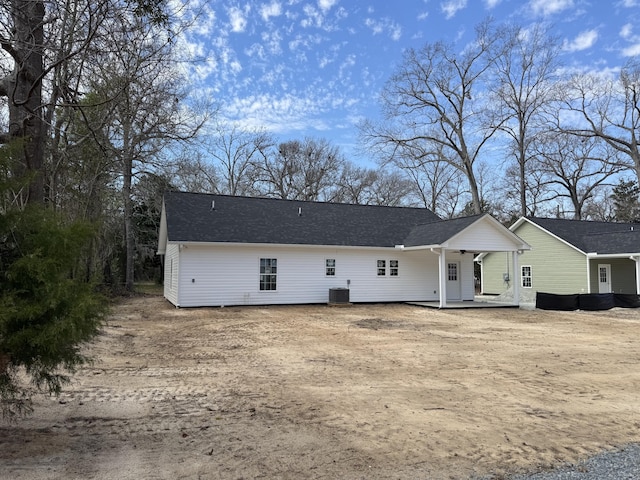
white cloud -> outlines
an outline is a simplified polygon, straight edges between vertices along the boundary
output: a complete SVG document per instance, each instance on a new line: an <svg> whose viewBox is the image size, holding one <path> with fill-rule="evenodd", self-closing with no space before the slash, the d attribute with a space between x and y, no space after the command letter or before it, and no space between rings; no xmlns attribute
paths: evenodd
<svg viewBox="0 0 640 480"><path fill-rule="evenodd" d="M640 55L640 42L638 42L623 49L622 54L622 55L627 57L638 56Z"/></svg>
<svg viewBox="0 0 640 480"><path fill-rule="evenodd" d="M593 46L597 40L599 35L596 29L587 30L580 33L571 41L565 40L563 44L563 50L571 52L580 51L587 49Z"/></svg>
<svg viewBox="0 0 640 480"><path fill-rule="evenodd" d="M261 33L261 38L264 42L270 53L274 55L278 55L282 53L281 43L283 39L279 29L274 30L270 31L268 30Z"/></svg>
<svg viewBox="0 0 640 480"><path fill-rule="evenodd" d="M441 3L441 10L445 15L446 19L449 19L455 16L458 11L465 8L467 5L467 0L448 0L448 1Z"/></svg>
<svg viewBox="0 0 640 480"><path fill-rule="evenodd" d="M348 55L342 63L339 68L339 76L340 78L344 78L347 74L346 72L350 71L356 64L356 56L352 54Z"/></svg>
<svg viewBox="0 0 640 480"><path fill-rule="evenodd" d="M264 93L241 98L231 99L224 110L223 115L230 121L239 122L244 128L264 128L269 131L280 134L298 131L308 132L313 129L318 130L326 130L331 127L323 120L319 118L324 109L321 105L327 105L327 98L314 98L310 96L301 97L290 94L278 95Z"/></svg>
<svg viewBox="0 0 640 480"><path fill-rule="evenodd" d="M621 3L623 7L630 8L637 7L635 6L640 6L640 2L637 0L623 0Z"/></svg>
<svg viewBox="0 0 640 480"><path fill-rule="evenodd" d="M282 7L280 2L275 0L268 4L263 4L260 8L260 14L262 18L267 23L271 17L279 17L282 13Z"/></svg>
<svg viewBox="0 0 640 480"><path fill-rule="evenodd" d="M500 4L502 0L484 0L484 2L486 6L487 9L491 9L495 8L498 4Z"/></svg>
<svg viewBox="0 0 640 480"><path fill-rule="evenodd" d="M228 13L232 31L238 33L244 32L246 28L247 24L246 13L247 15L250 8L247 6L244 12L238 7L230 7L227 12Z"/></svg>
<svg viewBox="0 0 640 480"><path fill-rule="evenodd" d="M620 30L620 36L625 39L629 39L632 38L633 32L633 25L630 23L626 23L628 24L623 25Z"/></svg>
<svg viewBox="0 0 640 480"><path fill-rule="evenodd" d="M378 20L370 18L366 18L365 21L365 25L372 30L373 35L381 34L386 32L392 40L397 41L401 38L402 32L402 27L397 23L387 18L385 18Z"/></svg>
<svg viewBox="0 0 640 480"><path fill-rule="evenodd" d="M324 16L316 9L311 5L306 5L302 8L307 18L301 19L301 26L305 28L315 26L319 27L322 26Z"/></svg>
<svg viewBox="0 0 640 480"><path fill-rule="evenodd" d="M622 55L627 57L636 56L640 55L640 35L634 34L634 27L632 23L627 23L621 27L619 34L623 39L628 41L630 44L621 51Z"/></svg>
<svg viewBox="0 0 640 480"><path fill-rule="evenodd" d="M574 6L573 0L531 0L530 5L531 8L536 15L541 15L546 16L558 13Z"/></svg>
<svg viewBox="0 0 640 480"><path fill-rule="evenodd" d="M318 0L318 5L321 10L326 13L329 10L337 3L337 0Z"/></svg>

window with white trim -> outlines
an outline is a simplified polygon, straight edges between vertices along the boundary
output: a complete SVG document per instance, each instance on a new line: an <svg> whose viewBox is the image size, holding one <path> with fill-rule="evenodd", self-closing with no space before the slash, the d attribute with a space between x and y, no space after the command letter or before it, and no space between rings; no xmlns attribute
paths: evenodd
<svg viewBox="0 0 640 480"><path fill-rule="evenodd" d="M335 276L336 270L335 271L336 265L336 260L334 259L326 259L325 264L326 272L326 276Z"/></svg>
<svg viewBox="0 0 640 480"><path fill-rule="evenodd" d="M377 275L380 276L385 276L386 274L386 260L377 260Z"/></svg>
<svg viewBox="0 0 640 480"><path fill-rule="evenodd" d="M276 290L277 284L277 259L273 258L260 258L260 268L259 289L262 291L272 291Z"/></svg>
<svg viewBox="0 0 640 480"><path fill-rule="evenodd" d="M399 264L398 260L389 260L389 275L392 276L398 276L399 272Z"/></svg>
<svg viewBox="0 0 640 480"><path fill-rule="evenodd" d="M521 269L521 284L523 288L532 288L532 267L530 266L522 266Z"/></svg>

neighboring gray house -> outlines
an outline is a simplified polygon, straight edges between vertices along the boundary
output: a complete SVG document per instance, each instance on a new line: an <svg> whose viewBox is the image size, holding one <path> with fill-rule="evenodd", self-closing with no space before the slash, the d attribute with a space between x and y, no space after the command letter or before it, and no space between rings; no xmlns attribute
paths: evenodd
<svg viewBox="0 0 640 480"><path fill-rule="evenodd" d="M482 292L486 294L501 294L518 285L523 300L533 301L536 292L559 294L619 293L628 294L640 294L640 224L633 224L557 219L531 218L521 217L509 229L530 245L532 249L520 255L515 269L511 258L499 253L480 254L477 259L481 264Z"/></svg>
<svg viewBox="0 0 640 480"><path fill-rule="evenodd" d="M444 221L427 209L311 202L177 192L168 192L164 198L159 235L158 253L164 257L164 296L174 305L183 307L263 304L294 304L327 303L330 289L349 288L349 302L437 301L440 307L447 307L447 302L474 300L474 254L481 252L507 252L517 261L517 251L526 250L529 246L488 214Z"/></svg>

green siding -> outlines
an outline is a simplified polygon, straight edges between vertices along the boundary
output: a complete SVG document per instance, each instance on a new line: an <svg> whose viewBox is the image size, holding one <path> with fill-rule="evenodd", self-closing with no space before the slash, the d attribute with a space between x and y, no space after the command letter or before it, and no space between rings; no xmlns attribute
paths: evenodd
<svg viewBox="0 0 640 480"><path fill-rule="evenodd" d="M613 293L636 294L635 265L635 261L624 258L616 258L612 259L601 258L590 260L590 271L591 293L598 293L599 289L598 280L598 265L607 264L611 265L611 280Z"/></svg>
<svg viewBox="0 0 640 480"><path fill-rule="evenodd" d="M513 277L513 268L510 261L511 253L499 252L497 253L490 253L485 256L482 261L482 293L489 294L500 294L506 291L509 285L503 281L503 273L509 272Z"/></svg>
<svg viewBox="0 0 640 480"><path fill-rule="evenodd" d="M520 267L527 265L532 266L532 288L520 288L523 293L536 291L560 294L587 293L587 271L586 256L580 252L528 222L525 222L514 232L533 248L521 254L518 261ZM489 294L502 294L516 281L520 282L520 271L514 276L511 254L499 253L490 253L483 258L483 292ZM503 280L503 273L509 272L512 281L507 285Z"/></svg>

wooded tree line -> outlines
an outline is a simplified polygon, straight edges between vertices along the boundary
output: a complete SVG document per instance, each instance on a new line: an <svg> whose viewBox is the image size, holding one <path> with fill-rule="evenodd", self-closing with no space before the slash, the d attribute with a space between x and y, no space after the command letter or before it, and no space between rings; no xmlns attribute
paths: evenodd
<svg viewBox="0 0 640 480"><path fill-rule="evenodd" d="M506 222L520 215L557 215L576 218L637 220L640 155L637 136L640 119L640 63L632 58L615 77L599 72L573 72L559 63L559 43L540 27L524 28L483 23L478 26L476 41L464 47L440 42L407 51L380 96L383 119L361 122L362 145L376 167L366 167L344 157L339 147L322 138L308 137L283 141L262 129L252 130L223 122L217 112L217 99L203 98L188 89L189 62L199 61L182 48L181 38L198 16L187 3L144 0L7 0L0 5L0 370L0 397L12 399L2 409L24 410L24 392L16 387L16 371L25 366L36 386L57 392L66 378L55 371L60 366L70 369L83 360L78 346L96 333L102 308L94 293L96 284L107 290L133 289L134 280L160 278L160 265L155 253L162 195L165 189L366 204L424 206L445 217L489 211Z"/></svg>
<svg viewBox="0 0 640 480"><path fill-rule="evenodd" d="M540 26L526 28L484 22L478 25L474 42L465 46L437 42L406 52L380 95L382 119L363 121L359 128L363 147L376 167L366 167L344 157L339 147L322 138L311 137L282 141L268 132L223 122L216 112L216 99L199 98L187 89L188 58L178 42L197 12L171 11L166 3L141 0L11 1L2 11L2 44L5 55L0 90L7 112L1 140L5 145L14 144L20 152L9 173L30 179L21 190L3 196L15 208L36 202L63 214L68 221L83 220L98 225L99 232L84 268L87 277L131 289L135 279L159 275L151 269L162 191L168 188L215 193L368 204L426 206L445 218L487 211L507 222L521 215L603 219L617 219L613 195L625 193L633 204L633 189L612 189L621 182L635 182L640 176L640 152L637 145L640 64L633 59L614 77L601 72L571 72L559 62L560 44Z"/></svg>
<svg viewBox="0 0 640 480"><path fill-rule="evenodd" d="M416 179L414 187L431 201L425 205L441 213L452 195L446 186L453 178L458 179L459 193L468 199L474 213L489 210L506 221L522 215L557 216L580 219L626 220L616 216L612 187L622 181L633 181L636 185L640 177L638 138L640 123L640 64L637 58L631 58L615 76L608 72L577 70L560 63L561 44L541 26L523 27L484 22L477 26L475 42L464 47L440 42L407 51L395 74L389 79L381 97L384 119L362 123L362 136L383 163L397 167Z"/></svg>
<svg viewBox="0 0 640 480"><path fill-rule="evenodd" d="M572 69L560 63L561 44L541 26L525 28L486 21L477 26L476 41L464 47L440 42L407 51L379 97L383 119L363 121L359 126L363 149L379 167L365 168L343 157L338 149L323 139L309 138L279 143L265 131L246 131L238 126L218 124L205 137L211 140L196 158L190 153L168 176L177 180L176 186L188 190L309 200L425 206L445 218L488 211L508 224L520 215L627 221L634 218L621 212L637 210L638 199L633 187L640 177L638 149L640 63L633 57L616 73Z"/></svg>

